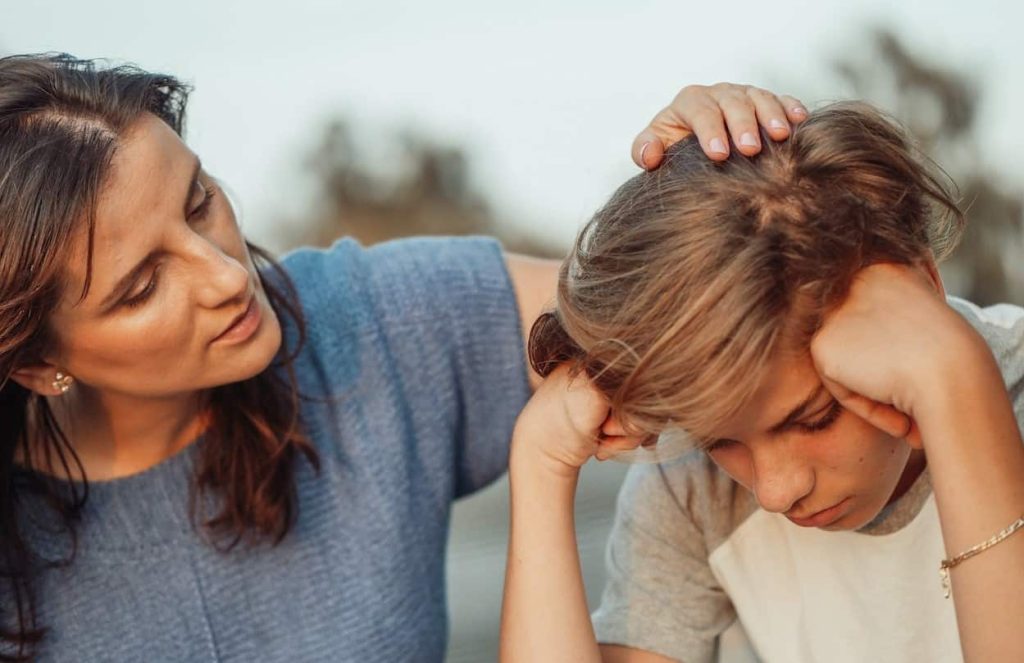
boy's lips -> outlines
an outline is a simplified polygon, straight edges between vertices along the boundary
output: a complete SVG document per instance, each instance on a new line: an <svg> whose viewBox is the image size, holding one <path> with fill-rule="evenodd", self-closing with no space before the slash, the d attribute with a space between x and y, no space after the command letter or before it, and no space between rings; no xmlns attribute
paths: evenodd
<svg viewBox="0 0 1024 663"><path fill-rule="evenodd" d="M805 517L800 517L787 513L786 517L790 519L794 524L804 527L824 527L833 523L842 516L842 509L850 498L845 498L836 504L827 508L813 513Z"/></svg>

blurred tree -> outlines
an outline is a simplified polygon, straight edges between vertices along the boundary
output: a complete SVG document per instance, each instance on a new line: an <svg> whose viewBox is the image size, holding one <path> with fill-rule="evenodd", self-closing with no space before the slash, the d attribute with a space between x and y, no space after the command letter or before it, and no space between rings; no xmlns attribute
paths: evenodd
<svg viewBox="0 0 1024 663"><path fill-rule="evenodd" d="M835 71L851 86L854 96L867 99L892 112L916 136L921 150L942 165L959 187L962 204L971 220L954 257L942 267L950 291L983 305L1004 301L1024 303L1024 198L984 165L978 132L981 92L967 75L911 53L894 33L881 27L867 35L871 46L835 63ZM328 123L307 162L321 190L311 215L301 224L283 224L289 234L281 239L286 247L302 244L326 245L341 235L351 235L368 244L411 234L487 234L499 237L509 250L536 255L560 256L563 251L522 231L517 224L499 221L486 199L474 189L471 164L462 148L437 144L415 131L396 132L370 150L354 139L352 128L343 117Z"/></svg>
<svg viewBox="0 0 1024 663"><path fill-rule="evenodd" d="M396 132L374 146L373 153L354 139L351 127L344 118L336 118L326 126L317 146L306 161L321 189L310 221L283 225L289 235L282 239L286 247L301 245L326 246L342 235L355 237L366 245L397 237L412 235L486 234L499 237L507 250L542 256L559 256L559 250L527 234L513 224L499 222L486 201L473 187L469 160L461 148L440 145L413 131Z"/></svg>
<svg viewBox="0 0 1024 663"><path fill-rule="evenodd" d="M1004 180L985 166L978 134L979 108L983 97L976 85L966 74L932 63L910 52L893 32L879 28L871 33L872 46L861 59L846 58L836 63L836 72L852 86L856 96L871 100L894 114L915 135L922 151L936 161L958 183L963 208L967 211L969 222L960 247L942 270L950 290L982 305L1004 301L1024 303L1024 203L1020 191L1009 188Z"/></svg>

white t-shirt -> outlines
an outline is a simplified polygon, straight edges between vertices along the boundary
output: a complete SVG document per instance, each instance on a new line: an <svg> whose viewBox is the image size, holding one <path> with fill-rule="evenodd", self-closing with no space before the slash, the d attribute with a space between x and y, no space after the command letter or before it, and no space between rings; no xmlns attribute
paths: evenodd
<svg viewBox="0 0 1024 663"><path fill-rule="evenodd" d="M734 482L702 452L695 452L661 465L638 465L630 469L622 490L607 553L608 584L593 619L598 641L652 651L688 663L706 663L716 659L720 643L731 650L744 631L755 656L766 663L962 662L953 600L945 600L937 569L945 551L927 469L904 496L886 508L870 524L855 532L831 532L794 526L782 515L761 510L750 493ZM1002 371L1019 423L1024 429L1024 308L1004 305L983 309L952 297L949 304L968 320L988 342Z"/></svg>

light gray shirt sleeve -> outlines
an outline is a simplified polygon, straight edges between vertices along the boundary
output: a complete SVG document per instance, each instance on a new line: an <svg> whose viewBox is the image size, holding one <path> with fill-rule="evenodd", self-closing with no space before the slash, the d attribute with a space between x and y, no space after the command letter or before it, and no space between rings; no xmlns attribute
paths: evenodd
<svg viewBox="0 0 1024 663"><path fill-rule="evenodd" d="M592 617L598 641L654 652L687 663L706 663L714 660L717 636L737 618L731 603L713 575L708 560L709 540L702 528L706 520L700 513L717 500L721 524L731 520L730 486L710 475L712 471L703 455L692 455L661 465L637 465L630 469L619 496L615 521L606 554L607 583L600 606Z"/></svg>
<svg viewBox="0 0 1024 663"><path fill-rule="evenodd" d="M687 663L705 663L714 660L718 638L736 618L734 607L710 570L709 555L757 508L752 496L726 477L703 453L695 452L669 463L631 467L620 493L615 521L606 552L607 583L600 606L592 617L598 641L654 652ZM1000 367L1019 420L1024 418L1024 309L1008 305L983 308L951 296L949 303L986 339Z"/></svg>

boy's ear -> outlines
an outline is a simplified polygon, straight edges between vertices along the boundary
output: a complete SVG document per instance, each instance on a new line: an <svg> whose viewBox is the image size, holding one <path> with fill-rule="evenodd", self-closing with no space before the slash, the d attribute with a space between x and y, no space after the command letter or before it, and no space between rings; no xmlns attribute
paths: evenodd
<svg viewBox="0 0 1024 663"><path fill-rule="evenodd" d="M43 396L59 396L66 392L71 383L71 377L64 373L60 372L58 368L50 364L44 363L23 367L12 372L10 379L26 389Z"/></svg>

